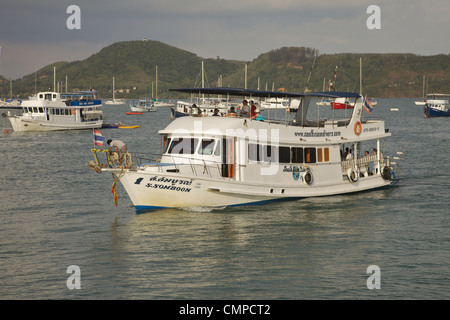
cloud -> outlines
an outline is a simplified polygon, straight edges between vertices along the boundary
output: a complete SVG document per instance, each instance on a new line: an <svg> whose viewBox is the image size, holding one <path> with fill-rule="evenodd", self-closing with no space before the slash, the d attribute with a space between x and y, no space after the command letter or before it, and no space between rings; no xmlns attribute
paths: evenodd
<svg viewBox="0 0 450 320"><path fill-rule="evenodd" d="M379 0L375 3L371 0L226 0L98 0L94 1L44 0L37 1L21 0L3 0L0 12L0 45L3 51L0 72L9 77L18 77L35 71L35 66L59 60L80 60L115 42L146 38L163 42L206 58L219 56L226 59L251 60L265 52L285 46L307 46L317 48L322 53L355 52L409 52L419 54L448 53L448 48L443 39L447 38L447 27L450 10L446 0L430 0L422 2ZM73 3L81 8L81 30L70 30L66 29L67 7ZM366 26L367 15L366 10L371 3L381 7L381 30L368 30Z"/></svg>

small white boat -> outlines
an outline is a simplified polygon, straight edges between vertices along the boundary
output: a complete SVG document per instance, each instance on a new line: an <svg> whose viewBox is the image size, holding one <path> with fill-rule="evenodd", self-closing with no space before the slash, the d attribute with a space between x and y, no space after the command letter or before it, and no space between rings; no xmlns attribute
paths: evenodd
<svg viewBox="0 0 450 320"><path fill-rule="evenodd" d="M266 98L268 99L263 99L260 104L260 110L269 109L286 109L290 108L290 103L289 99L283 98Z"/></svg>
<svg viewBox="0 0 450 320"><path fill-rule="evenodd" d="M8 112L8 117L15 132L30 131L45 131L68 130L74 130L100 128L102 127L103 119L101 100L96 99L94 90L82 92L66 93L64 94L56 92L39 92L28 100L22 101L21 107L22 111L22 115L12 115Z"/></svg>
<svg viewBox="0 0 450 320"><path fill-rule="evenodd" d="M99 162L97 150L93 150L96 161L88 165L97 172L113 173L113 179L121 182L137 211L163 208L202 207L211 208L261 204L273 201L298 199L309 197L338 195L389 187L398 181L395 175L395 167L390 162L389 156L381 150L381 140L391 136L382 120L365 120L361 117L364 100L359 94L334 92L329 94L305 93L299 94L279 93L279 97L295 98L301 101L294 118L289 120L269 120L261 121L236 117L179 117L158 133L162 136L162 155L156 155L157 161L148 161L148 150L137 150L143 154L143 159L126 156L123 165ZM351 117L318 119L315 109L311 120L307 116L309 105L315 105L314 98L331 98L346 97L354 101ZM213 94L228 92L230 96L266 96L267 92L234 88L215 88L201 89L174 89L178 92ZM365 156L363 146L376 148L379 152ZM347 149L352 149L352 156L344 158L342 152ZM335 114L346 112L335 110ZM278 93L271 92L272 97Z"/></svg>
<svg viewBox="0 0 450 320"><path fill-rule="evenodd" d="M131 111L134 112L153 112L157 111L157 109L154 105L152 100L147 98L140 98L136 104L134 98L133 101L131 105L130 106Z"/></svg>

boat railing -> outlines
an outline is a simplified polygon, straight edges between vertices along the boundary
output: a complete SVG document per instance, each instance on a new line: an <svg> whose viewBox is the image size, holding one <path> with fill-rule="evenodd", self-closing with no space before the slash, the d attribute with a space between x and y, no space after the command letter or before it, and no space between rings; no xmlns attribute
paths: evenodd
<svg viewBox="0 0 450 320"><path fill-rule="evenodd" d="M364 176L366 173L369 175L375 174L378 167L378 158L376 154L373 155L370 155L361 157L355 160L356 159L345 160L341 162L342 174L346 175L349 169L358 169ZM382 153L380 155L380 166L385 163L389 161L389 156L385 159Z"/></svg>

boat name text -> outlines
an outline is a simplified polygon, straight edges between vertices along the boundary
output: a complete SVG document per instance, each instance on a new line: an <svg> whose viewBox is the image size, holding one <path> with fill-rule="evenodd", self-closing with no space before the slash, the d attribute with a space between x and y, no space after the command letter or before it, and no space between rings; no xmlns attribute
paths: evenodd
<svg viewBox="0 0 450 320"><path fill-rule="evenodd" d="M192 188L183 187L186 186L191 186L192 182L192 180L173 179L169 178L155 176L148 179L152 182L146 184L145 187L150 188L169 190L169 191L190 192Z"/></svg>

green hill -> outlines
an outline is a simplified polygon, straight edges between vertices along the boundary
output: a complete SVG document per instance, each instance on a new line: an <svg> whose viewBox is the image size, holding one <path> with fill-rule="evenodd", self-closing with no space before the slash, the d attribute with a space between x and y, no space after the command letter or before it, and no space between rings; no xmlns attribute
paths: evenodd
<svg viewBox="0 0 450 320"><path fill-rule="evenodd" d="M115 77L116 91L116 98L136 98L151 93L153 81L155 91L156 67L158 65L158 98L176 97L177 93L167 91L172 88L201 86L201 65L203 60L207 87L217 87L219 76L222 80L222 86L241 87L245 85L244 70L247 63L247 87L251 89L285 90L289 92L304 92L309 78L308 90L322 91L325 82L326 91L337 67L336 90L359 92L359 61L362 57L363 93L375 97L422 97L422 78L426 75L428 92L450 92L450 55L421 56L412 54L364 54L348 53L319 55L318 49L302 47L285 47L262 54L250 62L219 59L204 59L193 53L170 46L161 42L147 40L119 42L106 47L82 61L59 62L49 65L34 73L13 81L13 95L25 98L37 91L53 90L53 68L56 68L56 79L64 89L66 76L68 80L68 90L86 90L92 88L98 91L101 98L110 98L112 94L112 78ZM0 77L1 96L9 96L9 81Z"/></svg>

